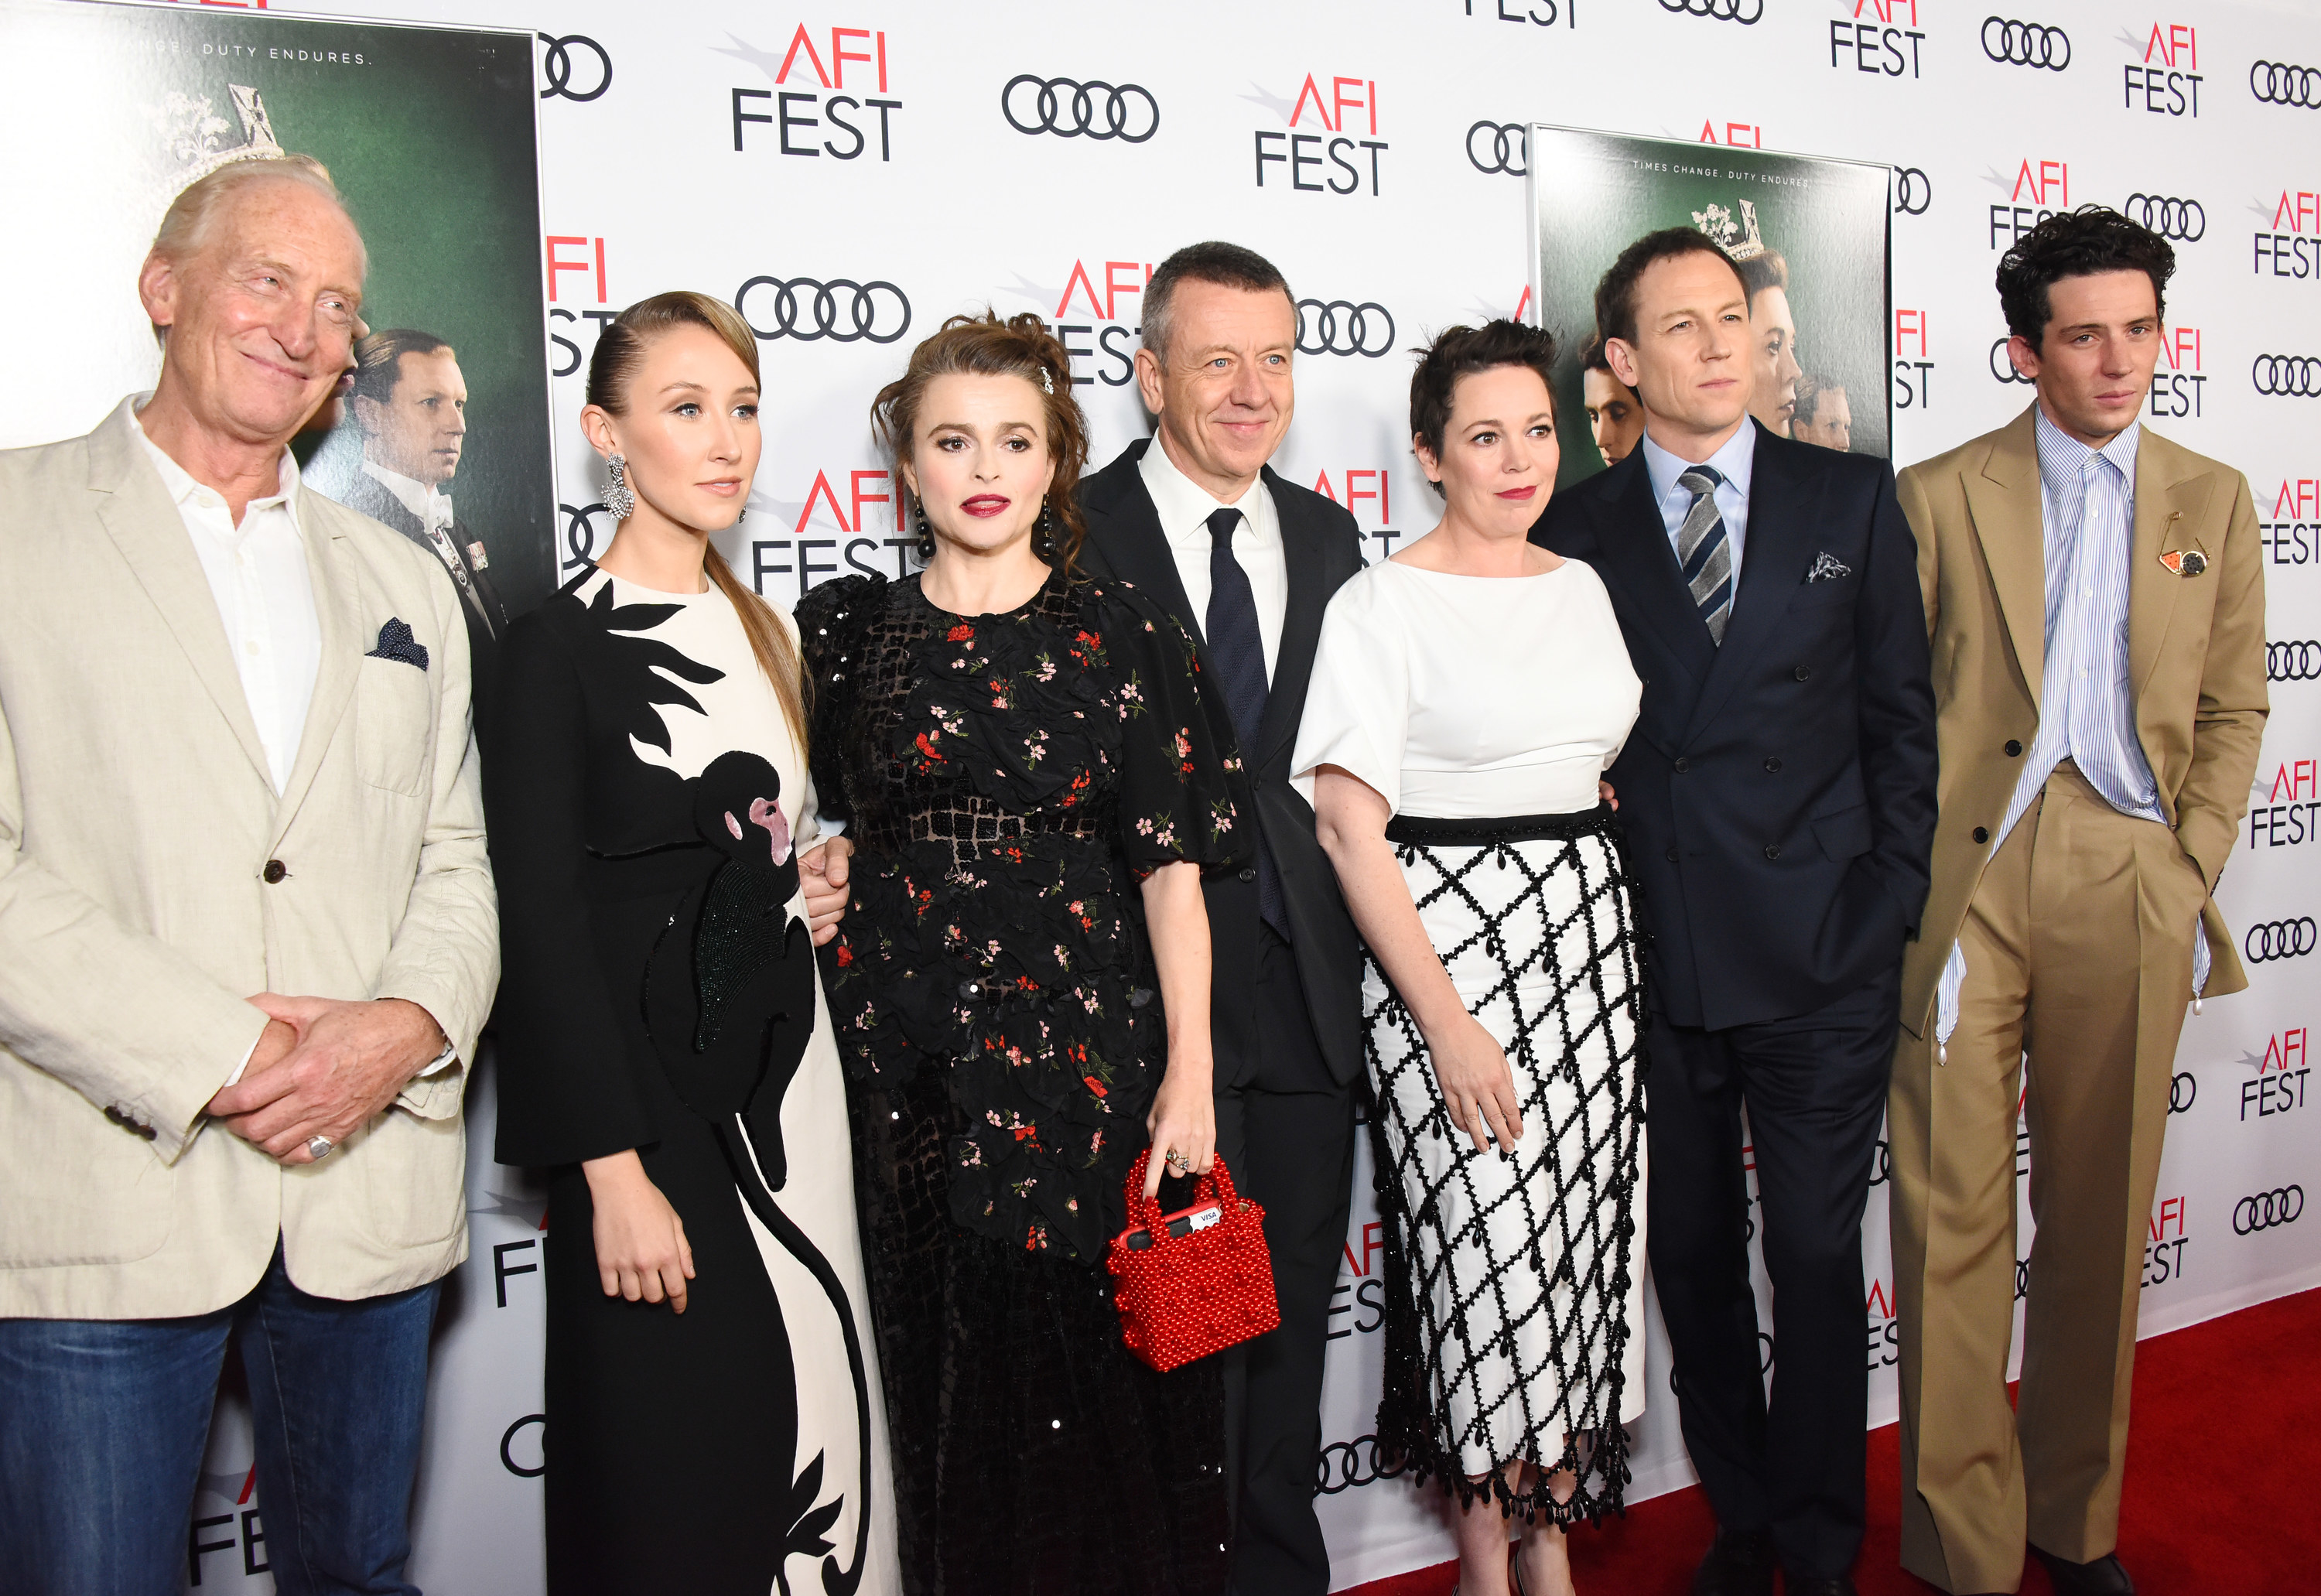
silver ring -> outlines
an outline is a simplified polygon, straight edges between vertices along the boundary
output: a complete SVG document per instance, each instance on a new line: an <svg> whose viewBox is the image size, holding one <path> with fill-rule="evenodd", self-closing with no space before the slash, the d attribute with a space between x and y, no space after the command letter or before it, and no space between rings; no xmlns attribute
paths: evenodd
<svg viewBox="0 0 2321 1596"><path fill-rule="evenodd" d="M1180 1152L1171 1150L1164 1154L1164 1163L1181 1170L1189 1168L1189 1157Z"/></svg>
<svg viewBox="0 0 2321 1596"><path fill-rule="evenodd" d="M319 1163L333 1150L333 1144L325 1136L316 1135L309 1138L305 1145L312 1160Z"/></svg>

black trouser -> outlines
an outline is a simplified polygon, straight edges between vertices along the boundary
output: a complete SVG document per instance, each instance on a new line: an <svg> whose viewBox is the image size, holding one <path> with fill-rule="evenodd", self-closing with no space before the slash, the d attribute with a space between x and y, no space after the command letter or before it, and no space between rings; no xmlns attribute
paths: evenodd
<svg viewBox="0 0 2321 1596"><path fill-rule="evenodd" d="M1653 1280L1671 1344L1683 1436L1720 1526L1736 1531L1770 1530L1783 1567L1795 1578L1829 1578L1849 1573L1863 1537L1867 1385L1861 1228L1898 1026L1899 964L1823 1008L1783 1019L1712 1031L1653 1019L1648 1078L1649 1247ZM1741 1116L1745 1104L1754 1154L1764 1257L1778 1311L1771 1397L1766 1395L1747 1244L1750 1234Z"/></svg>
<svg viewBox="0 0 2321 1596"><path fill-rule="evenodd" d="M1258 931L1254 1058L1219 1061L1217 1097L1218 1145L1239 1190L1262 1206L1281 1319L1278 1329L1224 1354L1228 1481L1234 1507L1233 1580L1242 1596L1323 1596L1329 1589L1329 1557L1314 1507L1321 1436L1319 1412L1327 1342L1327 1316L1349 1223L1354 1126L1354 1087L1333 1081L1314 1034L1291 947L1267 926Z"/></svg>

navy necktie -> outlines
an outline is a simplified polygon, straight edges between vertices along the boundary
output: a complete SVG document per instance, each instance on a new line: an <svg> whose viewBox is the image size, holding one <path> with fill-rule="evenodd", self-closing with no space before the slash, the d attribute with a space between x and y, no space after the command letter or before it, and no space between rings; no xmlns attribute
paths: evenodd
<svg viewBox="0 0 2321 1596"><path fill-rule="evenodd" d="M1253 786L1257 777L1254 751L1270 690L1254 595L1247 574L1234 556L1231 540L1243 515L1239 509L1224 508L1213 512L1206 521L1213 539L1210 594L1205 628L1210 658L1236 732L1245 769ZM1256 829L1259 898L1261 918L1286 935L1279 880L1261 828L1253 815L1242 818Z"/></svg>

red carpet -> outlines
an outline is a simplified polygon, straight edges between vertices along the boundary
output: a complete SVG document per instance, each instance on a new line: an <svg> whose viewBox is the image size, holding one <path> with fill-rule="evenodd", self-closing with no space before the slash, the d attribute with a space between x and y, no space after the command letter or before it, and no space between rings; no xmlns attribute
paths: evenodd
<svg viewBox="0 0 2321 1596"><path fill-rule="evenodd" d="M2307 1596L2321 1591L2321 1516L2315 1500L2321 1447L2321 1290L2276 1300L2140 1344L2118 1553L2144 1596ZM1570 1553L1581 1596L1682 1596L1713 1529L1707 1504L1698 1488L1645 1501L1598 1531L1573 1531ZM1889 1425L1870 1435L1867 1539L1855 1575L1861 1596L1925 1596L1934 1590L1898 1568L1898 1430ZM1455 1582L1455 1563L1355 1587L1344 1596L1448 1596ZM2052 1586L2034 1561L2025 1571L2023 1596L2047 1596Z"/></svg>

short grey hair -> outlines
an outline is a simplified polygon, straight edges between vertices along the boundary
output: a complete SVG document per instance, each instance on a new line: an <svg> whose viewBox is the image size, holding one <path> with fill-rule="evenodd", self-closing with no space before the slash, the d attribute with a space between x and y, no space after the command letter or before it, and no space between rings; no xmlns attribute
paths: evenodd
<svg viewBox="0 0 2321 1596"><path fill-rule="evenodd" d="M149 253L179 263L201 249L220 214L235 196L259 184L286 181L308 187L332 202L354 225L344 199L323 162L303 153L234 160L202 176L177 194L165 212ZM367 276L368 257L359 229L355 229L361 271ZM163 338L167 329L155 327L157 341Z"/></svg>
<svg viewBox="0 0 2321 1596"><path fill-rule="evenodd" d="M1280 291L1295 308L1296 301L1282 273L1268 259L1241 245L1211 240L1175 251L1153 273L1145 289L1142 311L1141 342L1166 365L1172 328L1173 297L1179 284L1185 281L1205 282L1252 292Z"/></svg>

